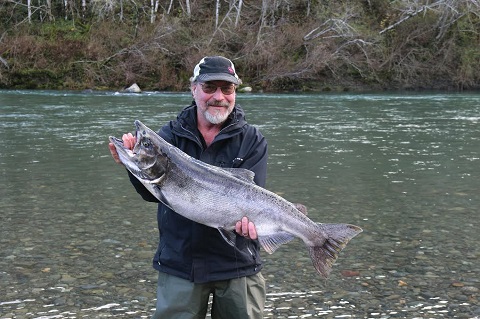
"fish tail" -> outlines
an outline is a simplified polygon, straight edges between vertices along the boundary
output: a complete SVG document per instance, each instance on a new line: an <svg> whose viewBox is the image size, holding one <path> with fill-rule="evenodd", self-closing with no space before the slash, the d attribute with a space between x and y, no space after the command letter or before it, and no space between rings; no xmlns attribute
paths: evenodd
<svg viewBox="0 0 480 319"><path fill-rule="evenodd" d="M347 224L318 224L319 230L323 233L325 237L319 245L308 247L309 253L315 268L323 278L327 278L335 261L338 257L338 253L343 250L348 242L362 231L361 227Z"/></svg>

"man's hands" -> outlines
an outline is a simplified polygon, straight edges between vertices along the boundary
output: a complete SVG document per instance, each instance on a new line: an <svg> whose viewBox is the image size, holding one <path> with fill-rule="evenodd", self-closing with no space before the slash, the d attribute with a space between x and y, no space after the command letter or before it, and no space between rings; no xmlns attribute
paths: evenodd
<svg viewBox="0 0 480 319"><path fill-rule="evenodd" d="M136 143L136 138L130 133L126 133L128 134L123 134L122 138L124 146L129 149L133 149L133 148ZM119 158L118 154L115 147L113 143L109 143L109 149L113 158L116 163L123 165Z"/></svg>
<svg viewBox="0 0 480 319"><path fill-rule="evenodd" d="M254 223L250 221L247 217L243 217L242 220L237 222L236 224L235 231L240 235L244 237L249 239L256 240L258 237Z"/></svg>
<svg viewBox="0 0 480 319"><path fill-rule="evenodd" d="M254 240L258 239L258 235L254 223L250 221L249 220L246 216L244 216L241 221L237 221L235 228L236 233L248 239L250 239ZM301 212L306 215L308 214L307 209L305 205L298 203L294 203L295 207Z"/></svg>

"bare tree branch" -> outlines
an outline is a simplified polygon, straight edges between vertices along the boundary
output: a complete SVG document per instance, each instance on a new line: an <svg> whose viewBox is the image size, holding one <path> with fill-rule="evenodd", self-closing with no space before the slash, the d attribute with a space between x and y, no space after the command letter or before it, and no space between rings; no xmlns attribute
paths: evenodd
<svg viewBox="0 0 480 319"><path fill-rule="evenodd" d="M330 19L328 20L318 27L309 32L308 34L303 37L304 41L309 41L315 39L319 37L325 38L348 37L352 37L356 33L355 29L348 24L347 20L353 16L349 15L341 19ZM328 34L332 35L324 36Z"/></svg>
<svg viewBox="0 0 480 319"><path fill-rule="evenodd" d="M236 6L236 0L234 0L234 6L236 7L237 11L237 13L235 21L235 28L237 27L239 22L242 8L243 4L243 0L238 0L238 6Z"/></svg>
<svg viewBox="0 0 480 319"><path fill-rule="evenodd" d="M412 3L408 2L405 3L407 7L406 9L402 10L402 14L400 19L386 28L380 31L379 34L382 34L397 27L398 26L411 18L416 16L421 13L426 14L427 10L435 11L439 17L436 26L439 30L436 39L439 40L444 36L450 27L467 14L473 14L479 17L480 13L480 4L478 0L439 0L435 2L417 7L418 1Z"/></svg>
<svg viewBox="0 0 480 319"><path fill-rule="evenodd" d="M379 34L382 34L394 28L411 18L426 10L426 7L428 6L423 6L417 10L413 11L407 11L401 19L393 24L384 29L379 32Z"/></svg>
<svg viewBox="0 0 480 319"><path fill-rule="evenodd" d="M0 61L7 69L8 71L9 67L8 62L0 56Z"/></svg>

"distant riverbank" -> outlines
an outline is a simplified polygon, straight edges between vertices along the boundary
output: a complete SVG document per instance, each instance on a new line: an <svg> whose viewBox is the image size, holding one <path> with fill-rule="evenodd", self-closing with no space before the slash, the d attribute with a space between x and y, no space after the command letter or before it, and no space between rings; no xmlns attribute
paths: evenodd
<svg viewBox="0 0 480 319"><path fill-rule="evenodd" d="M246 86L252 87L255 92L303 92L393 90L440 90L459 91L480 89L480 36L480 7L470 0L448 1L437 1L431 4L421 2L376 0L355 2L295 1L267 3L258 6L237 0L227 3L192 3L188 1L172 2L165 7L157 1L142 5L132 2L112 2L110 7L100 1L80 4L73 1L65 8L63 2L51 1L40 7L19 6L10 0L0 6L0 58L0 88L79 90L89 89L118 91L137 83L144 91L187 91L193 66L204 56L220 54L232 58Z"/></svg>

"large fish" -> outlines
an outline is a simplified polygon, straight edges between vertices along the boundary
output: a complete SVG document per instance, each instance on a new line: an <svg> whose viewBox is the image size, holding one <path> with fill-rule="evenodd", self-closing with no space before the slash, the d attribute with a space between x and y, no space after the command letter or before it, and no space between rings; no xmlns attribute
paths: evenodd
<svg viewBox="0 0 480 319"><path fill-rule="evenodd" d="M314 266L321 276L327 278L339 253L351 239L363 230L359 227L347 224L323 224L313 222L293 204L276 194L256 185L253 181L254 173L245 169L227 169L209 165L190 156L167 142L153 131L139 121L135 121L136 131L136 143L133 150L125 148L121 140L111 136L110 140L115 146L120 159L125 166L156 198L179 214L196 222L218 229L226 241L231 245L235 245L235 223L245 215L255 224L259 242L265 251L272 253L281 245L297 237L303 240L307 247Z"/></svg>

